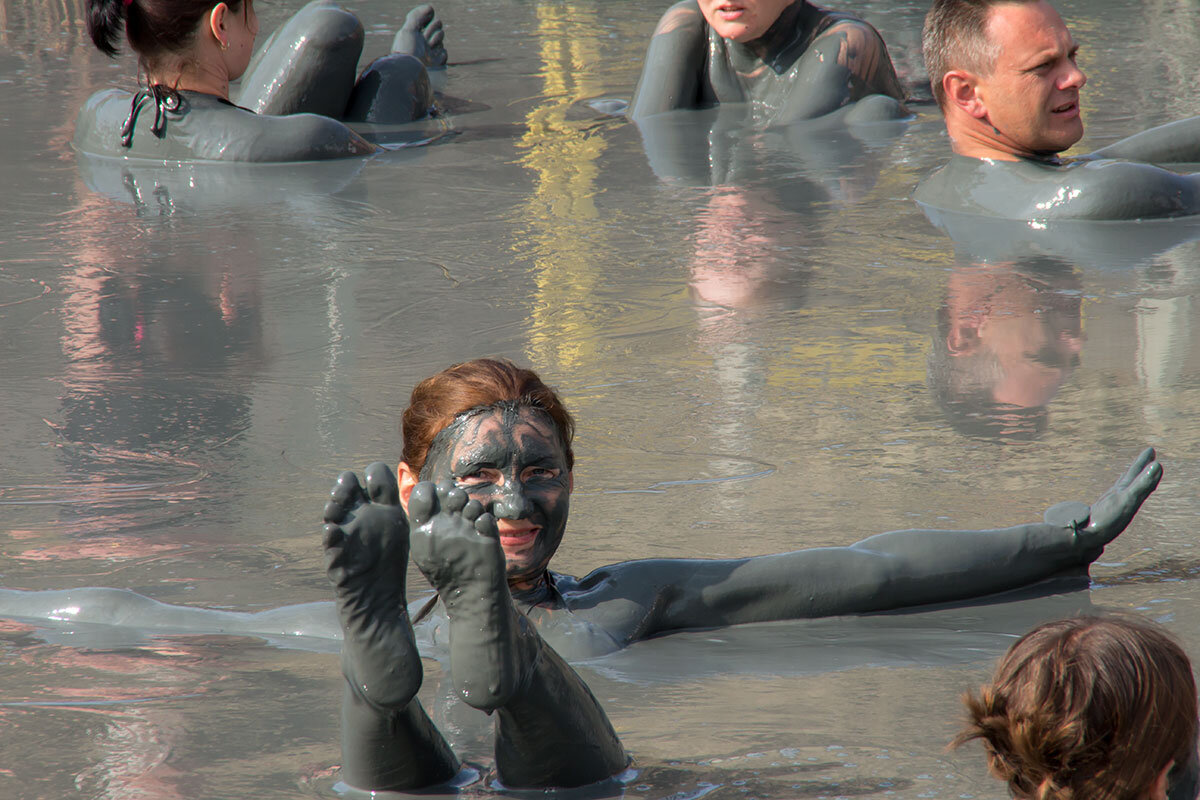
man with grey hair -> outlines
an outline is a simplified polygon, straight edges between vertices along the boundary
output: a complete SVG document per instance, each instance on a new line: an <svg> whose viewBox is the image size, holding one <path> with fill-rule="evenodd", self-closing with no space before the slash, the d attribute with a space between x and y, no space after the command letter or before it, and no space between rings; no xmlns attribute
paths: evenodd
<svg viewBox="0 0 1200 800"><path fill-rule="evenodd" d="M1021 219L1134 219L1200 214L1200 175L1182 175L1142 162L1175 163L1200 160L1200 117L1152 129L1085 156L1065 160L1058 156L1084 136L1079 97L1087 79L1076 63L1078 46L1057 11L1045 0L935 0L924 22L923 49L933 91L941 108L955 156L919 186L914 197L925 208Z"/></svg>

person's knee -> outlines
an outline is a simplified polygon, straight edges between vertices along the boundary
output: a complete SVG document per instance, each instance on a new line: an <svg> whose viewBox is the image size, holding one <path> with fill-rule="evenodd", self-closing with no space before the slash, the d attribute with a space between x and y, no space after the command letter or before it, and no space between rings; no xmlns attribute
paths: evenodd
<svg viewBox="0 0 1200 800"><path fill-rule="evenodd" d="M427 72L421 61L411 55L392 53L375 60L362 72L353 90L343 118L347 121L381 124L394 124L408 122L425 116L433 103L433 93Z"/></svg>

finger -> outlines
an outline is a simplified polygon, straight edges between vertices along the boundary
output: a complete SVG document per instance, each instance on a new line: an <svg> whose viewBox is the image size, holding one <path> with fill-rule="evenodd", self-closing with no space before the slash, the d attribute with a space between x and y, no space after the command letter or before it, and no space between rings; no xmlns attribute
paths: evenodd
<svg viewBox="0 0 1200 800"><path fill-rule="evenodd" d="M462 510L462 516L469 521L476 521L484 511L483 505L477 500L471 499L466 504Z"/></svg>
<svg viewBox="0 0 1200 800"><path fill-rule="evenodd" d="M424 27L423 32L426 38L429 39L435 34L443 31L443 23L439 18L435 17L432 21Z"/></svg>
<svg viewBox="0 0 1200 800"><path fill-rule="evenodd" d="M1150 464L1156 460L1156 454L1154 448L1147 448L1135 460L1118 481L1114 488L1123 488L1131 485L1146 468Z"/></svg>
<svg viewBox="0 0 1200 800"><path fill-rule="evenodd" d="M366 467L365 476L367 483L367 494L373 502L388 505L399 505L399 492L397 480L395 475L387 464L383 462L376 462Z"/></svg>
<svg viewBox="0 0 1200 800"><path fill-rule="evenodd" d="M410 495L408 505L408 514L413 524L420 525L432 518L438 507L437 491L431 482L424 481L417 484Z"/></svg>
<svg viewBox="0 0 1200 800"><path fill-rule="evenodd" d="M444 31L440 29L427 36L427 41L430 48L435 50L443 46L444 40Z"/></svg>
<svg viewBox="0 0 1200 800"><path fill-rule="evenodd" d="M475 530L480 534L495 539L499 538L495 517L489 513L484 513L474 520L474 524Z"/></svg>
<svg viewBox="0 0 1200 800"><path fill-rule="evenodd" d="M344 471L339 476L331 493L329 502L325 506L324 521L339 523L343 521L350 509L364 500L365 496L358 479L353 471Z"/></svg>

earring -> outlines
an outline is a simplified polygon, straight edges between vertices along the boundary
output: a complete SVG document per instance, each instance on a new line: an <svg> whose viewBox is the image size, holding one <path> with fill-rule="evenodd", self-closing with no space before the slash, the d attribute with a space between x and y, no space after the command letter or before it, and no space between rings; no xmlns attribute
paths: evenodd
<svg viewBox="0 0 1200 800"><path fill-rule="evenodd" d="M220 41L219 39L220 48L223 52L228 50L228 42L226 41Z"/></svg>

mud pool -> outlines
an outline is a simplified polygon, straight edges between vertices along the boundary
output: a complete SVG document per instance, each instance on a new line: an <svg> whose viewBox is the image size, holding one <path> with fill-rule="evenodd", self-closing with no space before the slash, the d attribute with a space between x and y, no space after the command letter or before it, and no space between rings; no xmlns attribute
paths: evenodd
<svg viewBox="0 0 1200 800"><path fill-rule="evenodd" d="M660 556L730 557L854 541L874 532L909 527L971 528L1023 523L1061 499L1095 500L1146 443L1158 447L1167 475L1136 521L1093 569L1091 587L956 609L746 627L675 635L579 665L636 761L627 798L1002 798L977 749L944 753L958 721L957 694L981 681L1009 641L1039 621L1089 608L1137 610L1165 623L1200 659L1200 554L1194 544L1200 457L1200 324L1195 326L1200 224L1110 225L1044 230L947 219L957 245L909 200L915 183L946 156L947 143L932 105L906 126L845 133L730 130L717 115L697 114L645 139L630 122L596 111L630 95L660 5L522 0L442 0L452 67L444 91L467 102L440 143L354 163L280 168L140 168L79 160L68 146L76 107L98 87L132 83L133 60L108 61L87 43L79 1L0 3L0 443L0 585L7 589L127 588L164 602L245 611L330 599L318 545L321 504L338 470L399 459L398 416L415 381L456 360L496 353L530 364L564 393L579 422L572 521L554 568L579 575L614 560ZM334 798L340 682L335 641L318 637L275 639L0 620L0 796L8 798ZM1200 8L1173 3L1059 2L1082 47L1087 150L1154 124L1200 113L1193 68L1200 58ZM924 2L846 1L882 31L908 86L924 84L918 45ZM484 717L449 702L431 660L422 697L468 759L487 761ZM942 355L955 321L985 307L998 337L968 376ZM383 51L407 8L371 0L351 5L367 25L367 55ZM296 6L258 0L264 36Z"/></svg>

